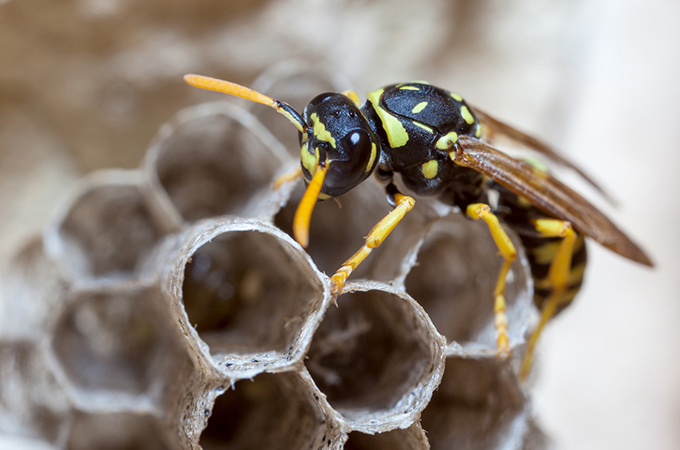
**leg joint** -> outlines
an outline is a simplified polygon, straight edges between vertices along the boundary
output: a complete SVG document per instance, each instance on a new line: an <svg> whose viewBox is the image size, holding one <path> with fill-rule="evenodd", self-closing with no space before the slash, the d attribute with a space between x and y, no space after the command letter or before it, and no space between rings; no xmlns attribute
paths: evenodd
<svg viewBox="0 0 680 450"><path fill-rule="evenodd" d="M561 237L563 238L573 236L575 232L570 222L557 219L551 219L543 218L541 219L536 219L532 221L534 226L537 231L546 237Z"/></svg>

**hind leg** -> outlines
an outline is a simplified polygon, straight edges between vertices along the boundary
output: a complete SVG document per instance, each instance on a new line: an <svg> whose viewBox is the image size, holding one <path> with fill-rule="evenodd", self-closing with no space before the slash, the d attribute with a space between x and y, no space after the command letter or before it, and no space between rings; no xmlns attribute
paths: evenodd
<svg viewBox="0 0 680 450"><path fill-rule="evenodd" d="M521 367L520 377L525 380L531 367L534 356L536 343L546 324L554 315L560 305L572 299L564 294L568 285L575 240L577 235L573 229L570 222L554 219L539 219L532 221L535 228L543 237L562 237L560 245L550 265L546 282L547 286L552 292L543 304L541 312L541 320L529 340L526 354Z"/></svg>

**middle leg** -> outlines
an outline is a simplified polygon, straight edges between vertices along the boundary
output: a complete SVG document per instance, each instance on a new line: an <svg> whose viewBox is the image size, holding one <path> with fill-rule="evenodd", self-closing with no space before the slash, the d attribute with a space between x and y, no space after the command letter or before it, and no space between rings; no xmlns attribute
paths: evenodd
<svg viewBox="0 0 680 450"><path fill-rule="evenodd" d="M506 357L510 355L510 351L508 333L508 324L506 312L505 290L506 278L512 262L516 259L517 253L515 248L507 234L500 224L498 218L492 213L489 205L482 203L475 203L468 206L466 210L466 215L475 220L482 219L487 225L504 261L499 273L494 292L494 302L495 326L497 334L497 351L499 356Z"/></svg>

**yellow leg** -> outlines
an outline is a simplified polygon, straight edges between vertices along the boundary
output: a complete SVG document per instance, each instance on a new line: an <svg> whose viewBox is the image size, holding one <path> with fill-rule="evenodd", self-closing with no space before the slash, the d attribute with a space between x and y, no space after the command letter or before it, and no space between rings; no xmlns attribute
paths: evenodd
<svg viewBox="0 0 680 450"><path fill-rule="evenodd" d="M333 285L333 294L339 294L346 280L365 258L371 253L373 249L379 246L403 218L407 212L411 210L415 204L415 199L398 193L394 196L396 207L374 226L370 233L366 238L364 246L345 262L332 277Z"/></svg>
<svg viewBox="0 0 680 450"><path fill-rule="evenodd" d="M499 273L498 278L494 292L494 303L495 325L497 336L497 347L498 355L502 357L506 357L510 355L509 341L507 333L508 324L506 312L506 304L504 294L507 274L512 263L516 258L517 253L515 248L505 231L500 224L497 217L490 210L489 204L477 203L468 206L466 212L467 216L475 220L481 219L485 221L497 246L504 261Z"/></svg>
<svg viewBox="0 0 680 450"><path fill-rule="evenodd" d="M302 177L302 170L301 166L297 166L293 171L283 174L277 178L274 182L273 190L277 190L284 184L288 182L293 181L301 177Z"/></svg>
<svg viewBox="0 0 680 450"><path fill-rule="evenodd" d="M534 221L534 225L537 231L546 237L562 237L558 251L550 266L548 274L548 282L552 291L545 303L541 312L541 319L536 329L529 340L526 354L522 366L520 374L521 379L526 379L533 361L536 343L547 322L552 318L559 305L564 301L564 295L568 282L576 234L569 222L555 219L539 219Z"/></svg>

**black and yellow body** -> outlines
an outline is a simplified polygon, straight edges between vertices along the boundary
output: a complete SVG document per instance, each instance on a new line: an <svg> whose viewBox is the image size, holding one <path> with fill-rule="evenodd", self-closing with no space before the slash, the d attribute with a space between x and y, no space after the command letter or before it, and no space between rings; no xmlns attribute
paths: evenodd
<svg viewBox="0 0 680 450"><path fill-rule="evenodd" d="M404 185L413 193L420 196L437 196L445 203L457 206L463 211L472 203L489 203L489 191L498 192L498 202L489 209L518 234L527 254L535 287L533 299L540 310L553 289L547 278L549 269L558 252L560 237L547 237L536 231L530 219L541 217L550 217L524 198L520 197L477 171L457 165L448 154L460 136L481 137L482 129L478 119L460 96L443 89L423 83L414 82L389 86L367 94L368 100L362 109L380 139L380 146L383 150L379 168L383 174L400 173ZM569 272L569 283L555 312L561 311L574 297L580 288L586 263L586 250L583 236L579 234L574 245Z"/></svg>
<svg viewBox="0 0 680 450"><path fill-rule="evenodd" d="M379 137L382 150L381 169L401 174L405 186L417 195L430 196L440 194L455 185L465 190L475 191L475 186L480 184L483 176L478 172L457 166L448 155L460 136L465 135L479 137L481 133L481 126L465 103L462 98L445 90L423 83L406 83L386 87L368 94L368 101L362 109Z"/></svg>
<svg viewBox="0 0 680 450"><path fill-rule="evenodd" d="M495 184L491 187L499 192L499 196L495 213L509 227L515 231L522 243L530 266L534 287L534 302L538 309L542 310L545 302L552 292L548 277L549 270L558 253L561 237L547 237L538 232L532 222L532 219L546 216L543 212L524 199L509 191L501 186ZM569 267L568 282L562 295L560 303L555 311L554 315L562 311L574 298L580 289L583 281L587 258L586 244L583 234L576 232L575 240L571 255L571 263Z"/></svg>
<svg viewBox="0 0 680 450"><path fill-rule="evenodd" d="M471 219L485 221L503 259L494 294L495 324L498 336L498 354L509 354L504 292L506 276L517 253L501 222L516 231L527 252L535 288L535 301L541 312L541 322L531 338L521 375L528 371L537 338L546 322L573 299L581 285L586 261L584 236L591 238L620 255L646 265L653 265L645 253L596 208L578 194L539 168L506 155L484 141L484 130L504 135L529 147L550 159L574 170L599 189L587 176L543 143L470 106L459 95L423 82L396 84L368 93L363 106L354 92L320 94L309 103L301 116L287 104L233 83L189 74L185 79L189 84L238 96L270 106L286 117L300 131L301 167L296 173L282 177L277 184L303 176L308 186L297 210L293 227L296 240L306 247L312 211L317 201L342 195L358 185L374 172L385 185L388 199L395 207L368 234L365 244L331 277L337 294L354 270L388 235L415 203L413 198L398 191L393 182L394 175L399 174L405 187L416 196L435 196L448 204L456 206Z"/></svg>

